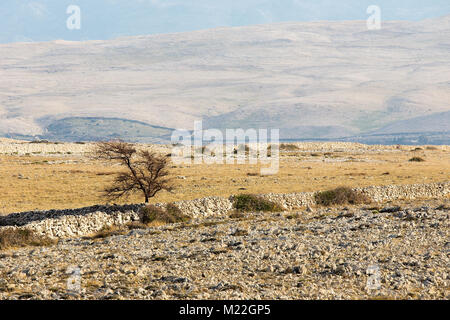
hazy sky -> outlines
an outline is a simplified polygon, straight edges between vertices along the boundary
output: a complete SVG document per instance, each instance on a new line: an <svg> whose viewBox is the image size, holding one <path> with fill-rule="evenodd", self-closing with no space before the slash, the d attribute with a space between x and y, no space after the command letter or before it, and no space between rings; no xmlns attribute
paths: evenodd
<svg viewBox="0 0 450 320"><path fill-rule="evenodd" d="M289 21L342 20L364 20L368 17L366 10L369 5L378 5L382 9L382 20L418 20L450 14L450 0L40 0L0 0L0 43L23 41L43 41L59 39L72 40L109 39L120 36L189 31L224 26L237 26ZM78 5L81 11L81 30L69 30L66 26L66 21L69 16L66 12L68 5Z"/></svg>

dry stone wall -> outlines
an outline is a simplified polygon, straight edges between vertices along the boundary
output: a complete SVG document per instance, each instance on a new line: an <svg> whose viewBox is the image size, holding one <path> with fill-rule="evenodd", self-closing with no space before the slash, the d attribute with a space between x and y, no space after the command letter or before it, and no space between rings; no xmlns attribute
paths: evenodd
<svg viewBox="0 0 450 320"><path fill-rule="evenodd" d="M373 186L361 188L355 188L355 190L358 190L367 195L375 202L379 202L398 199L407 199L430 198L437 198L444 197L450 194L450 182L446 182L442 183L419 184L407 185L397 185L377 186Z"/></svg>
<svg viewBox="0 0 450 320"><path fill-rule="evenodd" d="M57 143L53 142L43 143L37 143L21 141L0 140L0 154L13 155L33 155L37 156L42 155L42 156L57 155L85 155L91 153L94 149L94 143ZM164 153L170 152L171 148L169 145L143 144L134 144L139 149L144 149Z"/></svg>
<svg viewBox="0 0 450 320"><path fill-rule="evenodd" d="M78 209L41 211L14 213L0 218L0 228L24 228L32 230L39 234L54 238L62 238L82 236L96 233L105 227L122 225L139 220L139 211L143 204L112 206L96 206ZM378 202L401 199L444 198L450 194L450 182L438 183L406 185L375 186L360 188L354 188L369 196L373 201ZM220 197L208 197L205 198L187 201L180 201L174 203L183 213L195 218L229 214L233 207L233 197L228 198ZM313 192L305 193L277 194L266 194L261 196L269 200L278 202L287 210L292 210L303 207L315 205ZM166 204L157 204L162 207Z"/></svg>

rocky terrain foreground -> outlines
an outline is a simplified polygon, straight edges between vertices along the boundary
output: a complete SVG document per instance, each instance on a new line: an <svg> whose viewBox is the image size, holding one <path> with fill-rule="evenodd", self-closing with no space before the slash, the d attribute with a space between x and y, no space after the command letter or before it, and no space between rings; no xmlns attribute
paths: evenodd
<svg viewBox="0 0 450 320"><path fill-rule="evenodd" d="M411 200L400 202L386 202L375 206L356 206L325 208L318 207L282 213L255 213L231 216L198 217L189 222L134 230L104 238L85 237L59 240L57 244L48 247L26 248L0 252L0 299L243 299L450 299L450 275L449 208L448 198L439 200ZM377 276L375 269L379 269L379 286L368 291L367 282Z"/></svg>

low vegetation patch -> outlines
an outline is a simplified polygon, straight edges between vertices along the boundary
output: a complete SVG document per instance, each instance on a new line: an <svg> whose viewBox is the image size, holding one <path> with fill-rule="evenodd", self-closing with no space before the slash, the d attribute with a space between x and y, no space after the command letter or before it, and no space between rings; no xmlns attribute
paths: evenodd
<svg viewBox="0 0 450 320"><path fill-rule="evenodd" d="M113 236L123 235L129 232L129 229L125 227L111 226L107 226L109 227L104 227L99 231L91 237L87 238L94 239L102 239L107 238Z"/></svg>
<svg viewBox="0 0 450 320"><path fill-rule="evenodd" d="M424 162L425 160L423 158L419 157L414 157L408 160L411 162Z"/></svg>
<svg viewBox="0 0 450 320"><path fill-rule="evenodd" d="M12 248L24 247L29 246L46 246L54 244L54 241L46 237L41 236L37 235L31 230L16 229L8 229L0 231L0 250L4 250Z"/></svg>
<svg viewBox="0 0 450 320"><path fill-rule="evenodd" d="M86 239L102 239L114 236L124 235L130 232L131 230L144 229L148 228L148 226L147 225L140 222L131 222L127 224L119 226L106 226L104 227L99 231L93 235L92 236L84 237Z"/></svg>
<svg viewBox="0 0 450 320"><path fill-rule="evenodd" d="M156 222L163 223L171 223L186 222L191 219L188 215L183 214L179 208L172 204L168 204L165 209L152 205L147 206L142 208L140 213L141 221L142 223L147 224Z"/></svg>
<svg viewBox="0 0 450 320"><path fill-rule="evenodd" d="M242 212L252 212L256 211L275 212L279 212L284 210L281 205L277 203L267 200L259 196L254 195L250 194L243 194L235 196L233 206L237 211Z"/></svg>
<svg viewBox="0 0 450 320"><path fill-rule="evenodd" d="M370 199L362 193L354 190L348 187L338 187L338 188L321 192L316 192L315 197L316 202L318 205L327 206L334 205L355 204L370 203Z"/></svg>

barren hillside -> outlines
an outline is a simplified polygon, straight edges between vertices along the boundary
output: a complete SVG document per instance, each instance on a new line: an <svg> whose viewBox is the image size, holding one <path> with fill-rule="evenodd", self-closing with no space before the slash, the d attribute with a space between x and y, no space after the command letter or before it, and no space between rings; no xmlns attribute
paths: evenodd
<svg viewBox="0 0 450 320"><path fill-rule="evenodd" d="M379 31L368 31L365 21L298 23L286 23L161 35L129 37L109 41L24 43L0 45L0 135L31 139L35 134L47 138L71 141L119 136L138 141L167 140L167 128L192 128L194 119L205 119L206 126L222 128L249 127L279 127L283 139L334 138L368 134L386 127L389 134L397 134L390 124L419 117L432 117L433 121L423 122L419 132L433 132L448 128L448 121L435 115L449 111L450 91L449 16L418 22L385 22ZM85 121L81 126L89 128L89 132L69 131L66 127L81 118ZM89 125L89 117L109 121L107 127ZM448 142L448 129L444 138Z"/></svg>

